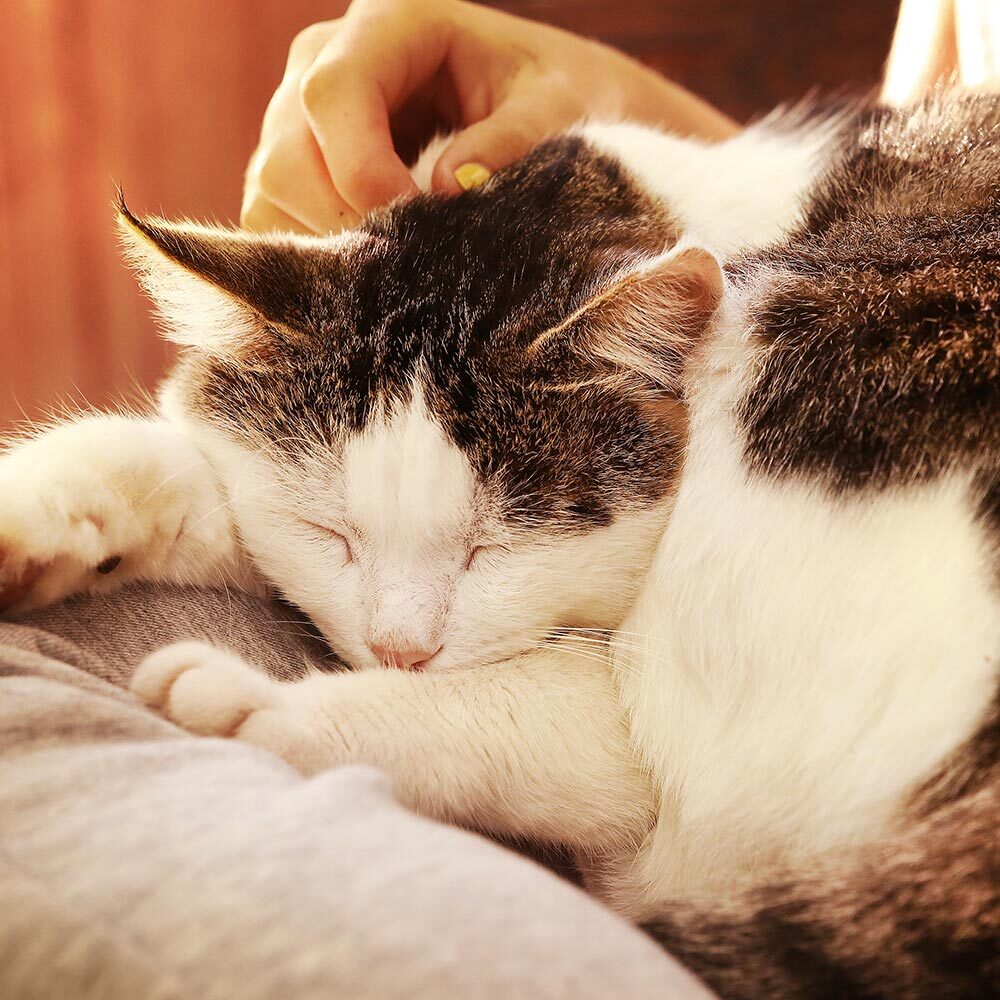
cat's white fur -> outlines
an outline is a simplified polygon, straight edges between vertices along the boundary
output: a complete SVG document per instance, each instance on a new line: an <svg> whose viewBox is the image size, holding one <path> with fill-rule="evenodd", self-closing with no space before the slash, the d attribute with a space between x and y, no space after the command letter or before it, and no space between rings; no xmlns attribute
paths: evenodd
<svg viewBox="0 0 1000 1000"><path fill-rule="evenodd" d="M649 192L666 202L689 238L703 243L724 259L749 249L774 243L800 221L804 197L827 162L824 154L838 121L834 118L815 122L806 127L796 127L795 118L775 118L719 144L705 144L666 135L635 124L589 124L579 130L592 145L621 161Z"/></svg>
<svg viewBox="0 0 1000 1000"><path fill-rule="evenodd" d="M471 669L414 674L372 670L278 685L222 651L190 642L158 652L137 671L133 686L146 700L196 732L233 735L270 748L308 772L354 760L383 766L393 777L402 800L430 815L504 832L562 841L575 848L596 887L625 912L643 914L665 895L711 893L839 845L857 844L890 828L907 792L974 728L994 683L1000 619L985 548L960 469L946 482L866 499L832 501L804 484L758 478L740 465L741 441L730 413L753 359L740 300L730 295L691 386L691 444L675 508L641 593L607 655L598 643L539 650L498 665L475 666L496 650L476 647L474 630L453 642ZM689 230L724 256L773 241L798 220L803 196L822 165L823 129L806 134L765 127L715 147L680 141L634 126L586 125L581 132L669 202ZM266 574L290 587L319 541L279 522L265 499L283 487L263 462L192 428L167 397L166 412L211 460L202 469L179 441L165 450L156 474L193 486L189 514L212 526L220 513L206 484L219 474L248 544ZM475 492L467 473L415 410L391 416L374 431L386 468L350 472L356 516L377 483L406 475L411 447L429 449L445 471L440 482L411 478L415 491L441 490L464 505ZM6 489L17 481L11 462L34 463L36 497L67 479L66 449L95 472L91 483L125 464L113 436L90 447L84 422L29 446L34 458L8 457L0 466ZM439 642L439 596L413 587L409 619L396 602L377 626L429 645ZM204 572L183 561L153 575L207 580L233 573L232 539L224 538L222 560L207 559ZM323 617L323 593L293 593L324 627L336 630L351 612L330 595L328 620ZM422 509L380 511L382 532L411 531ZM622 539L608 538L599 558L618 549L628 558ZM581 574L572 551L560 551L571 574ZM363 664L361 618L353 623ZM51 524L35 533L59 537ZM464 526L443 529L457 539Z"/></svg>
<svg viewBox="0 0 1000 1000"><path fill-rule="evenodd" d="M762 876L779 865L796 865L823 851L876 838L891 828L906 797L978 726L996 688L1000 619L991 550L966 476L959 471L942 482L840 500L802 481L748 475L732 410L751 360L737 301L706 363L693 404L688 460L672 518L639 599L623 628L644 635L644 669L636 673L632 651L616 674L620 696L643 760L663 793L661 821L631 875L638 884L672 896L727 891L736 880Z"/></svg>

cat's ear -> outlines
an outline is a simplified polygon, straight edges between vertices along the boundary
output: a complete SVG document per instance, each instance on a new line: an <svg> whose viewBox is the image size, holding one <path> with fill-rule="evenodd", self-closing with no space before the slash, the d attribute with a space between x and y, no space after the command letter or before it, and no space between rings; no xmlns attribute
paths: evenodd
<svg viewBox="0 0 1000 1000"><path fill-rule="evenodd" d="M570 349L588 359L597 369L654 392L672 395L679 393L684 364L710 324L724 293L724 276L718 259L707 249L691 244L678 246L654 258L620 270L565 321L538 337L530 349L538 353L564 336Z"/></svg>
<svg viewBox="0 0 1000 1000"><path fill-rule="evenodd" d="M217 356L234 357L262 352L278 337L301 337L308 320L315 270L315 257L324 251L309 247L305 239L279 236L261 236L225 229L135 217L120 198L118 206L118 222L126 255L156 307L167 339Z"/></svg>

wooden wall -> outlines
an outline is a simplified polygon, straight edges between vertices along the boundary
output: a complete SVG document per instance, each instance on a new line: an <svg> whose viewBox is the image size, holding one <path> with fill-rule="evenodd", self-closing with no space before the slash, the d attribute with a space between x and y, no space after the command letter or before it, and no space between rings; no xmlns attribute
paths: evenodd
<svg viewBox="0 0 1000 1000"><path fill-rule="evenodd" d="M127 0L6 0L0 7L0 430L24 416L38 417L60 401L102 403L152 386L168 361L168 352L155 335L144 300L118 258L110 211L115 182L120 182L135 210L232 220L238 213L242 169L255 143L261 113L281 74L288 43L300 26L336 15L345 5L337 0L175 0L154 4ZM560 0L515 0L497 5L604 39L634 54L744 120L782 101L800 97L814 86L865 90L877 81L894 18L893 0Z"/></svg>

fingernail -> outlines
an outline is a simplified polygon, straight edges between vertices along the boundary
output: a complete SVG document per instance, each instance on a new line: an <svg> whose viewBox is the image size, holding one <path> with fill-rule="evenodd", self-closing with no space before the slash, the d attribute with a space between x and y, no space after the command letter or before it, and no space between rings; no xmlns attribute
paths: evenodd
<svg viewBox="0 0 1000 1000"><path fill-rule="evenodd" d="M486 182L491 176L490 170L482 164L471 162L459 166L454 172L455 179L463 189L468 190L479 186Z"/></svg>

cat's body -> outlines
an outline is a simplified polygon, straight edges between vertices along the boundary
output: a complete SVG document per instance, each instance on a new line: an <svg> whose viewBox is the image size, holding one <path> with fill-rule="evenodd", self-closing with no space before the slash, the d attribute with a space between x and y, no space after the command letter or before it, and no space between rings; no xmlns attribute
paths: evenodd
<svg viewBox="0 0 1000 1000"><path fill-rule="evenodd" d="M671 522L625 630L644 636L645 668L634 672L635 651L622 650L618 685L647 765L678 798L674 823L665 826L648 853L646 878L673 894L719 888L780 861L794 864L824 851L879 838L906 820L906 799L986 722L998 688L1000 630L993 493L1000 462L1000 338L992 310L1000 284L995 267L1000 241L992 231L1000 173L977 177L995 151L987 142L960 157L968 130L981 137L994 127L993 108L966 108L976 121L951 119L949 105L912 127L902 153L895 121L870 128L805 203L806 222L784 242L739 262L726 308L692 375L689 448ZM829 190L854 180L854 190Z"/></svg>
<svg viewBox="0 0 1000 1000"><path fill-rule="evenodd" d="M621 672L618 683L640 745L656 748L646 762L670 795L669 814L642 861L643 879L673 895L717 896L716 906L678 924L676 914L660 925L661 938L687 955L728 994L993 996L1000 985L1000 774L997 472L1000 468L1000 365L997 106L986 100L930 102L912 115L876 116L844 145L806 205L804 224L787 240L740 265L727 336L716 338L694 383L687 465L669 527L627 628L642 632L655 655L642 673ZM732 885L747 880L756 886L734 907ZM722 957L728 945L745 955L735 968ZM760 978L741 989L733 980L749 974ZM797 874L775 879L775 865Z"/></svg>
<svg viewBox="0 0 1000 1000"><path fill-rule="evenodd" d="M472 297L465 313L417 311L373 354L371 340L304 358L298 345L315 318L315 299L281 297L282 283L299 288L308 244L267 257L248 242L218 250L218 237L133 222L148 281L181 342L197 345L164 400L182 435L171 463L135 447L122 469L146 462L143 510L197 470L201 499L153 532L170 543L135 575L244 583L261 573L305 607L354 665L369 667L367 645L423 672L369 670L277 686L225 655L191 644L157 653L136 675L135 690L195 731L233 734L270 747L307 771L355 760L386 767L404 801L433 816L571 847L595 890L656 934L726 996L988 995L1000 985L1000 854L997 845L999 600L997 589L1000 328L992 309L1000 283L995 230L1000 169L992 166L1000 118L992 102L938 102L906 115L805 126L765 125L719 147L700 147L628 126L589 126L549 146L465 203L471 225L426 201L341 242L357 304L394 294L364 277L387 272L381 241L453 245L448 260L498 268L501 291ZM305 439L289 447L311 492L339 511L385 510L377 491L397 497L389 517L358 527L321 557L356 566L369 633L318 589L317 536L290 537L286 506L266 502L292 485L255 441ZM7 580L38 602L79 586L80 574L136 544L108 538L113 501L82 521L88 541L39 573L46 551L24 554ZM502 661L557 626L615 626L632 605L609 650L586 634ZM473 566L484 537L509 548L489 570L506 585L483 599ZM434 256L417 252L404 267L398 301L418 300ZM730 285L718 309L717 267L701 250L669 250L681 237L705 243L730 263ZM346 420L350 445L328 466L310 457ZM8 458L0 476L35 467L43 440ZM531 233L528 212L555 200L557 225ZM354 349L347 370L367 380L365 391L329 389ZM475 608L510 601L511 631ZM459 302L480 284L450 273ZM481 341L502 352L475 368ZM349 255L368 239L371 268ZM236 284L248 271L258 275L256 293ZM361 329L344 306L338 328ZM80 427L56 431L68 449ZM544 291L518 299L518 281Z"/></svg>

